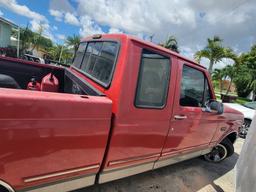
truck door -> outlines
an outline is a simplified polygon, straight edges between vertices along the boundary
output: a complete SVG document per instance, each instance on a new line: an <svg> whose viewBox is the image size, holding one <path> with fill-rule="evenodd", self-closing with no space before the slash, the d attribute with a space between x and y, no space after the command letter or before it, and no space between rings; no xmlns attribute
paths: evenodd
<svg viewBox="0 0 256 192"><path fill-rule="evenodd" d="M174 106L173 113L171 117L170 129L168 135L163 151L163 155L169 155L186 152L195 151L206 148L210 142L216 130L217 126L217 119L218 115L214 114L215 113L204 112L204 104L211 99L215 98L214 97L210 88L207 76L204 70L200 67L190 64L180 60L178 66L179 68L178 73L177 84L175 93Z"/></svg>
<svg viewBox="0 0 256 192"><path fill-rule="evenodd" d="M129 58L125 72L123 75L124 82L123 91L121 96L122 100L119 110L115 117L113 130L106 162L105 167L99 181L101 183L139 173L145 171L153 169L154 161L158 159L160 156L169 128L171 109L172 109L171 105L174 95L169 95L168 92L169 87L174 87L174 84L169 84L170 78L175 80L175 76L171 71L171 57L167 54L145 48L137 46L131 47Z"/></svg>

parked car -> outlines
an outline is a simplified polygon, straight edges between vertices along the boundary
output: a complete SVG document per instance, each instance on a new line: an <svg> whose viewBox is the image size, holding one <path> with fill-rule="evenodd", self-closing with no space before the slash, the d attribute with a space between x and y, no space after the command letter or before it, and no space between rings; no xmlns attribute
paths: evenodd
<svg viewBox="0 0 256 192"><path fill-rule="evenodd" d="M44 65L17 59L0 57L1 86L6 88L0 88L0 140L1 144L0 153L0 186L7 191L42 191L53 192L68 191L99 183L103 183L173 164L184 160L203 155L207 161L220 162L234 153L233 144L237 137L238 128L242 125L243 117L242 113L216 101L209 73L204 67L176 53L164 48L128 35L120 34L114 34L97 35L83 39L80 44L73 63L72 67L61 67L50 65Z"/></svg>
<svg viewBox="0 0 256 192"><path fill-rule="evenodd" d="M32 55L28 54L24 54L23 59L24 59L28 61L37 62L38 63L45 64L45 60L42 58Z"/></svg>
<svg viewBox="0 0 256 192"><path fill-rule="evenodd" d="M230 107L243 113L244 117L244 122L242 126L240 127L239 132L239 136L243 138L245 138L247 134L249 128L255 113L256 107L256 101L252 101L254 102L248 102L243 105L238 104L234 103L225 103L225 105Z"/></svg>

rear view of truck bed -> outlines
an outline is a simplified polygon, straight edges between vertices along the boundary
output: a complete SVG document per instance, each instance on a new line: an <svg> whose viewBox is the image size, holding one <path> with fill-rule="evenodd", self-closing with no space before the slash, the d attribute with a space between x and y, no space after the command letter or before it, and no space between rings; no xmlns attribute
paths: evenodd
<svg viewBox="0 0 256 192"><path fill-rule="evenodd" d="M82 177L83 187L86 181L88 185L94 184L94 178L100 167L103 157L110 127L112 102L105 97L99 96L92 96L32 91L0 88L0 140L1 144L0 153L0 178L11 183L17 190L24 187L28 188L37 186L43 183L75 177Z"/></svg>

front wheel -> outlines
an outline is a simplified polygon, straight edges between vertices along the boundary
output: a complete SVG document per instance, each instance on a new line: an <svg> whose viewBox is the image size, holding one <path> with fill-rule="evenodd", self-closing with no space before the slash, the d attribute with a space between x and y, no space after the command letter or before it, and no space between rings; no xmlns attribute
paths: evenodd
<svg viewBox="0 0 256 192"><path fill-rule="evenodd" d="M205 155L204 154L204 159L210 162L217 163L218 163L222 161L233 154L234 152L234 147L232 143L229 139L224 139L221 143L217 144L212 150L211 152Z"/></svg>

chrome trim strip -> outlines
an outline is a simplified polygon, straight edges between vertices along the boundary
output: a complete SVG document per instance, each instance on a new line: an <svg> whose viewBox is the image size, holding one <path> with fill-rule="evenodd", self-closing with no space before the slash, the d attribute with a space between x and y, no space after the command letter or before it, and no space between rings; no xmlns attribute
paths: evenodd
<svg viewBox="0 0 256 192"><path fill-rule="evenodd" d="M203 155L208 153L213 149L209 148L211 149L206 149L189 153L178 155L171 157L163 159L161 159L155 162L154 165L153 169L155 169L159 168L173 164L186 160Z"/></svg>
<svg viewBox="0 0 256 192"><path fill-rule="evenodd" d="M125 160L110 161L109 163L110 167L111 165L115 165L125 163L136 161L142 160L146 160L151 158L158 157L161 155L159 154L154 154L156 155L145 156L136 158L124 159Z"/></svg>
<svg viewBox="0 0 256 192"><path fill-rule="evenodd" d="M149 162L151 163L146 163L135 166L128 167L116 170L106 171L102 173L100 173L99 178L99 182L100 184L103 183L119 179L133 175L138 174L143 172L148 171L153 169L154 162Z"/></svg>
<svg viewBox="0 0 256 192"><path fill-rule="evenodd" d="M54 173L46 175L42 175L42 176L35 177L24 179L24 181L25 183L41 180L54 177L60 176L72 173L80 172L81 171L85 171L87 170L99 168L99 165L91 165L93 166L89 166L81 168L74 169L66 171Z"/></svg>
<svg viewBox="0 0 256 192"><path fill-rule="evenodd" d="M95 174L93 175L82 177L75 179L67 181L64 181L60 183L51 184L49 185L31 189L24 190L24 192L66 192L82 188L87 187L93 185L94 185L96 176Z"/></svg>
<svg viewBox="0 0 256 192"><path fill-rule="evenodd" d="M5 182L1 180L0 181L0 186L2 186L6 188L9 192L15 192L13 188L8 184Z"/></svg>

